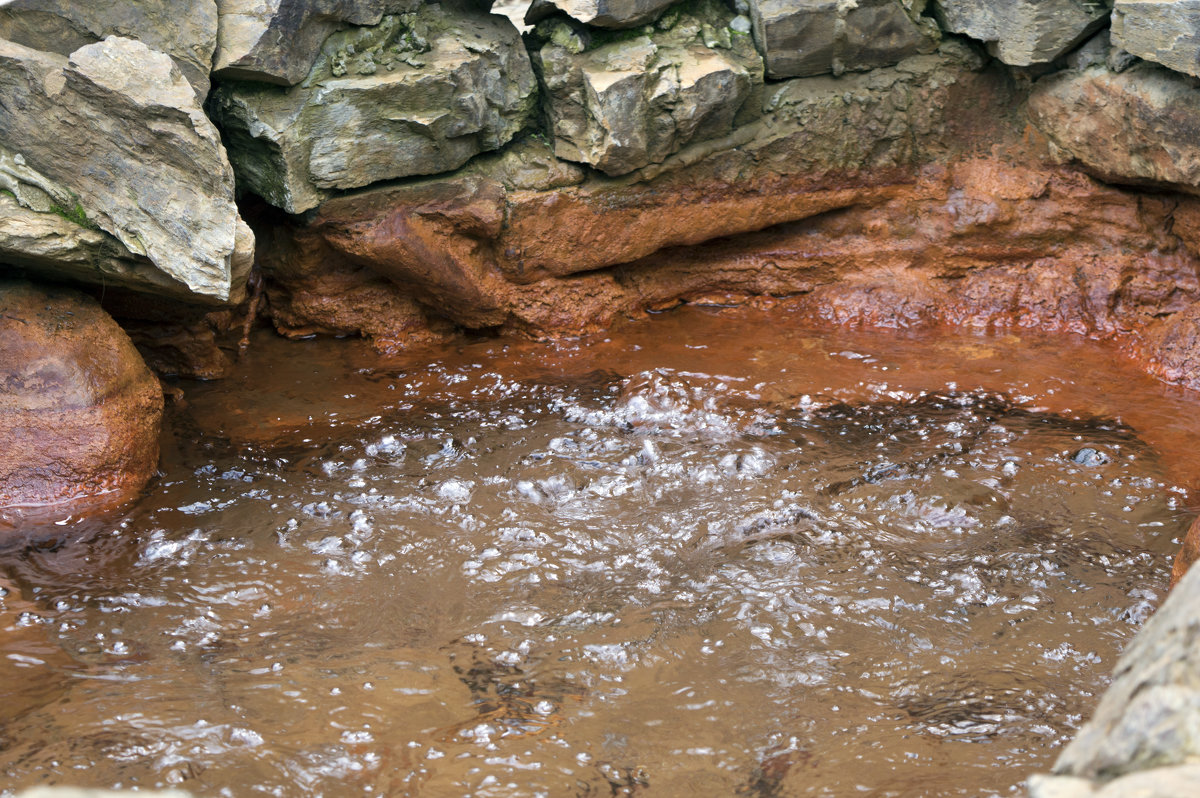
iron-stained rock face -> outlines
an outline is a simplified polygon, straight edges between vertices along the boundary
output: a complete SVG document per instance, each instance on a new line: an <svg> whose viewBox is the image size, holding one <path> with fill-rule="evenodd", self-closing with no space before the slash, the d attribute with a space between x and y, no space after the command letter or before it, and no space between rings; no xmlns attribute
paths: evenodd
<svg viewBox="0 0 1200 798"><path fill-rule="evenodd" d="M762 62L748 35L730 29L731 15L715 3L705 3L688 12L672 11L653 28L615 37L592 36L561 19L541 23L537 33L545 43L535 53L543 80L544 102L552 129L555 155L566 160L586 163L610 175L620 175L660 161L688 144L728 134L740 109L755 95L762 83Z"/></svg>
<svg viewBox="0 0 1200 798"><path fill-rule="evenodd" d="M212 68L217 77L246 79L288 85L299 83L307 76L325 39L340 27L347 25L376 25L380 20L387 5L393 12L397 3L383 0L218 0L219 15L219 34ZM420 5L420 0L400 0L404 11Z"/></svg>
<svg viewBox="0 0 1200 798"><path fill-rule="evenodd" d="M14 521L31 512L46 513L47 506L60 505L65 516L76 502L110 504L127 499L145 485L157 465L159 432L163 402L161 389L127 336L94 300L71 291L40 289L22 281L0 280L0 439L6 444L0 448L0 521Z"/></svg>
<svg viewBox="0 0 1200 798"><path fill-rule="evenodd" d="M525 17L526 23L533 24L560 11L580 22L602 28L618 29L634 27L654 20L676 0L533 0Z"/></svg>
<svg viewBox="0 0 1200 798"><path fill-rule="evenodd" d="M1105 24L1112 4L1110 0L936 0L934 10L944 29L986 42L992 55L1008 65L1024 66L1051 61L1070 50Z"/></svg>
<svg viewBox="0 0 1200 798"><path fill-rule="evenodd" d="M1174 0L1170 2L1142 0L1116 0L1112 16L1112 32L1114 44L1141 58L1159 63L1173 70L1200 77L1200 0Z"/></svg>
<svg viewBox="0 0 1200 798"><path fill-rule="evenodd" d="M230 155L244 187L291 213L312 208L332 191L355 188L382 180L454 170L478 153L501 147L529 122L536 105L536 82L518 33L506 18L435 3L412 13L385 16L378 26L351 29L329 37L306 81L289 89L257 84L230 83L217 88L209 107L226 133Z"/></svg>
<svg viewBox="0 0 1200 798"><path fill-rule="evenodd" d="M765 56L767 75L774 78L807 76L865 70L894 64L911 55L932 52L941 37L933 20L918 16L923 2L915 5L909 0L860 0L853 4L835 0L750 0L749 5L755 39Z"/></svg>
<svg viewBox="0 0 1200 798"><path fill-rule="evenodd" d="M102 2L82 2L78 0L10 0L0 4L0 37L32 49L67 55L84 46L114 35L137 39L152 48L170 56L193 87L202 103L209 90L211 65L217 36L217 5L215 0L106 0Z"/></svg>
<svg viewBox="0 0 1200 798"><path fill-rule="evenodd" d="M1063 72L1038 81L1028 103L1033 122L1047 135L1062 157L1077 160L1102 178L1121 182L1144 183L1170 183L1193 193L1200 192L1200 85L1196 80L1144 62L1120 74L1095 66L1080 72Z"/></svg>
<svg viewBox="0 0 1200 798"><path fill-rule="evenodd" d="M77 224L92 225L114 236L131 254L143 257L184 290L221 301L231 297L231 262L241 237L243 248L248 230L241 226L233 198L233 177L216 129L204 115L193 90L169 57L129 38L111 37L78 49L67 58L0 40L0 141L5 149L5 179L34 187L13 192L18 198L40 192L59 213Z"/></svg>

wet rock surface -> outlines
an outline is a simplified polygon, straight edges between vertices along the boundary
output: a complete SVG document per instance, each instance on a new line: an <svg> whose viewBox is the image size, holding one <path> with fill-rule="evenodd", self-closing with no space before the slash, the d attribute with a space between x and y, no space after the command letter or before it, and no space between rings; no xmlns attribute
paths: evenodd
<svg viewBox="0 0 1200 798"><path fill-rule="evenodd" d="M154 472L158 459L158 440L163 403L161 389L128 338L95 301L72 291L41 289L24 282L0 280L0 438L5 444L0 450L0 538L26 517L66 517L77 508L117 505L140 492Z"/></svg>
<svg viewBox="0 0 1200 798"><path fill-rule="evenodd" d="M892 65L912 55L932 52L937 46L941 34L933 20L919 16L923 3L898 0L864 0L853 4L832 0L749 0L749 10L754 36L765 58L767 73L772 79L866 70Z"/></svg>
<svg viewBox="0 0 1200 798"><path fill-rule="evenodd" d="M305 82L290 88L231 82L215 89L209 107L226 136L230 157L245 188L291 213L312 209L333 190L356 188L378 181L454 170L476 154L503 146L531 120L536 102L536 81L518 33L507 19L473 10L466 5L445 3L421 5L416 11L387 15L376 27L355 27L329 37Z"/></svg>
<svg viewBox="0 0 1200 798"><path fill-rule="evenodd" d="M191 292L221 302L232 295L231 262L237 248L247 249L248 228L241 224L233 199L233 177L216 129L201 110L194 91L168 56L130 39L110 37L64 57L0 40L0 104L11 110L0 116L0 142L13 162L22 168L15 179L42 192L50 204L76 224L93 225L114 236L128 251L149 259L159 271Z"/></svg>

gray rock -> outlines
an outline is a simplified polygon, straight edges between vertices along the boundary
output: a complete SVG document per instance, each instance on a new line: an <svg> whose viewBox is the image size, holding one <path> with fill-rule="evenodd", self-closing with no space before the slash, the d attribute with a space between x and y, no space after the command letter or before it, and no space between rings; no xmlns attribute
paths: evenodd
<svg viewBox="0 0 1200 798"><path fill-rule="evenodd" d="M23 207L12 197L0 193L0 263L28 270L32 274L68 280L119 286L141 291L175 296L186 299L191 292L156 268L148 259L133 255L119 241L102 231L82 226L53 212L39 212Z"/></svg>
<svg viewBox="0 0 1200 798"><path fill-rule="evenodd" d="M1193 780L1199 772L1194 761L1200 756L1200 616L1194 609L1200 605L1200 569L1191 569L1174 588L1163 605L1136 636L1117 663L1112 684L1106 692L1092 718L1063 751L1052 770L1057 774L1104 781L1129 773L1166 766L1190 764Z"/></svg>
<svg viewBox="0 0 1200 798"><path fill-rule="evenodd" d="M1065 60L1068 67L1077 70L1082 70L1095 65L1105 65L1112 50L1109 30L1101 30L1081 46L1067 55Z"/></svg>
<svg viewBox="0 0 1200 798"><path fill-rule="evenodd" d="M1112 11L1112 34L1114 43L1135 56L1161 64L1173 70L1200 77L1200 0L1174 0L1170 2L1142 0L1117 0Z"/></svg>
<svg viewBox="0 0 1200 798"><path fill-rule="evenodd" d="M1112 5L1112 0L936 0L934 7L935 13L943 28L987 43L991 54L1006 64L1020 66L1049 62L1064 54L1105 25Z"/></svg>
<svg viewBox="0 0 1200 798"><path fill-rule="evenodd" d="M933 52L941 36L935 23L919 14L924 2L893 0L859 0L855 2L840 0L750 0L749 9L756 41L765 58L767 74L774 78L805 76L866 70L894 64L911 55Z"/></svg>
<svg viewBox="0 0 1200 798"><path fill-rule="evenodd" d="M508 19L446 4L430 4L412 13L385 16L378 26L341 32L330 36L306 81L290 88L236 83L221 84L213 93L209 108L222 126L240 185L293 214L310 209L335 190L357 188L377 181L453 170L480 152L500 148L528 123L536 107L536 81L519 35Z"/></svg>
<svg viewBox="0 0 1200 798"><path fill-rule="evenodd" d="M219 34L212 69L218 77L254 80L293 86L307 76L327 37L347 24L360 25L378 25L387 4L387 0L217 0L219 12ZM420 0L405 0L402 10L410 10L420 4Z"/></svg>
<svg viewBox="0 0 1200 798"><path fill-rule="evenodd" d="M1032 777L1029 782L1030 798L1183 798L1194 795L1200 790L1200 765L1190 764L1153 769L1123 776L1106 783L1098 783L1076 777L1039 775Z"/></svg>
<svg viewBox="0 0 1200 798"><path fill-rule="evenodd" d="M1101 67L1057 73L1035 83L1028 105L1033 122L1049 139L1060 160L1077 160L1103 180L1139 184L1170 184L1196 194L1200 186L1200 142L1195 134L1200 127L1200 87L1195 79L1143 62L1117 75Z"/></svg>
<svg viewBox="0 0 1200 798"><path fill-rule="evenodd" d="M716 2L700 2L687 13L672 10L652 31L606 41L558 20L542 23L536 32L544 44L533 53L543 80L544 102L551 127L556 155L566 160L586 163L610 175L621 175L652 163L659 163L688 144L725 135L731 130L738 113L758 92L762 84L762 62L749 37L728 27L733 16Z"/></svg>
<svg viewBox="0 0 1200 798"><path fill-rule="evenodd" d="M629 28L653 21L676 0L533 0L525 16L526 24L534 24L560 11L580 22L597 27L613 29Z"/></svg>
<svg viewBox="0 0 1200 798"><path fill-rule="evenodd" d="M130 253L147 258L156 268L194 293L223 301L231 296L231 263L239 237L239 220L233 200L233 177L215 128L202 112L194 92L170 58L135 40L113 37L78 49L68 58L0 40L0 122L0 138L14 162L19 155L23 167L44 178L42 183L60 196L51 198L65 217L110 232ZM21 180L22 170L9 170L8 180Z"/></svg>
<svg viewBox="0 0 1200 798"><path fill-rule="evenodd" d="M73 0L8 0L0 4L0 37L30 48L64 55L113 35L139 40L151 48L170 55L203 102L209 91L212 60L217 38L217 5L215 0L107 0L100 2Z"/></svg>

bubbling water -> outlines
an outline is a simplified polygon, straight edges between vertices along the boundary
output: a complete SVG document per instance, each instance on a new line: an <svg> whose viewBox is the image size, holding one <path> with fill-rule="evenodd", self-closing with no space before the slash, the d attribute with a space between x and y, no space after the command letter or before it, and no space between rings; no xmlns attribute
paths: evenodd
<svg viewBox="0 0 1200 798"><path fill-rule="evenodd" d="M848 795L994 795L1011 793L1031 769L1045 766L1091 709L1120 648L1161 599L1171 541L1186 525L1160 457L1132 428L1114 420L1050 412L1014 392L950 387L874 389L854 398L784 386L761 375L659 365L624 373L611 361L528 378L500 361L487 365L438 362L326 382L345 394L400 388L403 400L371 416L278 436L229 436L204 423L203 391L172 420L179 447L167 454L166 475L139 506L79 544L57 540L8 551L1 561L10 588L0 645L24 685L0 695L0 768L7 790L47 782L133 787L179 785L205 795Z"/></svg>

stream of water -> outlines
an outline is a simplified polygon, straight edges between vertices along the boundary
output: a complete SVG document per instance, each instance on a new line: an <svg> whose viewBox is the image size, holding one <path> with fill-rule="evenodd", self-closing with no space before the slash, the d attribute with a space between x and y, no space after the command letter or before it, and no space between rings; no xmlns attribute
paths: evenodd
<svg viewBox="0 0 1200 798"><path fill-rule="evenodd" d="M185 399L167 409L162 472L141 502L98 520L67 522L0 549L0 796L42 783L131 787L179 786L197 795L596 796L973 796L1018 794L1027 774L1047 767L1093 707L1122 648L1163 598L1171 558L1190 519L1188 490L1200 473L1195 396L1150 380L1096 342L1034 335L868 332L803 328L782 311L686 309L624 325L603 336L555 343L478 339L447 349L381 357L357 341L288 342L261 334L234 378L213 384L182 383Z"/></svg>

